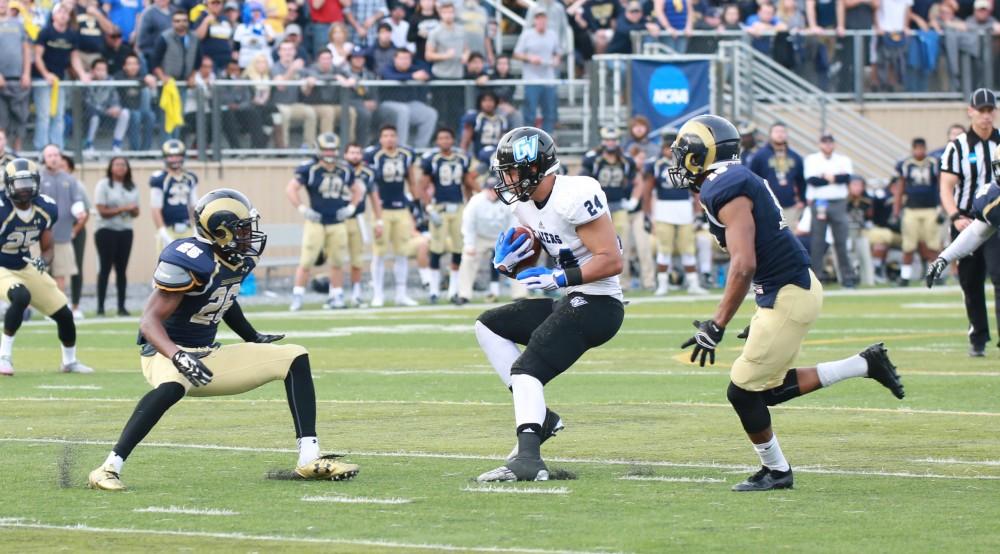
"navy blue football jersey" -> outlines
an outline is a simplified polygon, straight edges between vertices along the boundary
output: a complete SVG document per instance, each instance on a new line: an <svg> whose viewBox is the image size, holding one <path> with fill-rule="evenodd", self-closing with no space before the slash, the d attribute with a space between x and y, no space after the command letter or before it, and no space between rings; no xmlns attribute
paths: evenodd
<svg viewBox="0 0 1000 554"><path fill-rule="evenodd" d="M753 280L753 286L758 306L766 308L773 307L778 292L785 285L792 284L808 290L810 286L810 260L803 246L786 226L778 200L765 181L737 162L720 166L707 177L701 188L700 200L710 223L710 230L721 246L726 247L725 227L719 220L719 213L727 203L741 196L749 198L753 205L752 213L756 228L755 237L756 271Z"/></svg>
<svg viewBox="0 0 1000 554"><path fill-rule="evenodd" d="M20 215L5 193L1 193L0 198L0 246L0 267L14 270L24 268L28 263L22 258L31 257L30 247L38 243L43 231L51 228L58 218L58 207L53 199L45 195L40 195L33 199L28 210Z"/></svg>
<svg viewBox="0 0 1000 554"><path fill-rule="evenodd" d="M401 146L392 154L378 147L366 150L366 161L374 173L374 179L380 195L384 209L403 209L407 208L406 184L411 166L414 162L415 154L407 148Z"/></svg>
<svg viewBox="0 0 1000 554"><path fill-rule="evenodd" d="M368 195L375 189L374 172L363 161L357 165L352 167L355 180L361 182L364 188L364 193L360 202L357 207L355 214L357 216L365 212Z"/></svg>
<svg viewBox="0 0 1000 554"><path fill-rule="evenodd" d="M995 183L991 183L974 199L973 206L973 216L996 228L1000 228L1000 210L995 209L1000 202L1000 187Z"/></svg>
<svg viewBox="0 0 1000 554"><path fill-rule="evenodd" d="M508 122L505 116L495 113L491 115L484 112L477 112L471 109L462 117L462 127L472 127L472 145L471 152L480 152L484 147L491 146L496 146L505 133L509 130Z"/></svg>
<svg viewBox="0 0 1000 554"><path fill-rule="evenodd" d="M928 156L920 160L911 157L899 162L896 167L896 176L903 180L904 190L906 197L906 207L915 208L936 208L940 202L939 179L939 164L937 160Z"/></svg>
<svg viewBox="0 0 1000 554"><path fill-rule="evenodd" d="M166 226L182 223L190 223L189 208L192 196L198 184L198 178L191 172L183 171L180 176L174 176L163 170L159 170L150 177L150 187L162 190L163 196L162 217Z"/></svg>
<svg viewBox="0 0 1000 554"><path fill-rule="evenodd" d="M160 265L154 273L154 286L167 292L182 292L186 294L177 308L163 323L170 339L180 346L193 348L211 346L215 341L218 327L226 312L237 298L242 281L255 268L256 260L247 257L237 266L231 266L215 255L211 244L201 238L194 237L173 241L161 253L158 261L184 269L191 279L186 283L179 283L174 279L162 279ZM140 333L139 344L145 344L145 340Z"/></svg>
<svg viewBox="0 0 1000 554"><path fill-rule="evenodd" d="M321 214L321 224L328 225L341 222L336 217L337 211L350 203L354 178L354 174L349 164L338 162L331 170L325 169L318 160L314 159L298 167L295 171L295 176L298 183L306 188L310 201L310 207Z"/></svg>
<svg viewBox="0 0 1000 554"><path fill-rule="evenodd" d="M650 162L646 162L645 173L653 178L654 182L654 188L657 200L665 201L680 200L690 200L690 192L688 188L679 188L674 186L669 176L668 171L674 164L674 160L662 157Z"/></svg>
<svg viewBox="0 0 1000 554"><path fill-rule="evenodd" d="M634 161L626 155L619 155L614 162L607 161L598 149L586 152L582 165L581 175L592 177L599 182L607 197L608 202L612 205L622 202L631 196L636 170ZM611 206L612 211L619 208Z"/></svg>
<svg viewBox="0 0 1000 554"><path fill-rule="evenodd" d="M434 202L439 203L460 203L464 202L463 187L464 179L470 168L469 158L464 154L453 149L447 156L436 149L425 154L421 160L421 166L424 173L430 177L434 185Z"/></svg>

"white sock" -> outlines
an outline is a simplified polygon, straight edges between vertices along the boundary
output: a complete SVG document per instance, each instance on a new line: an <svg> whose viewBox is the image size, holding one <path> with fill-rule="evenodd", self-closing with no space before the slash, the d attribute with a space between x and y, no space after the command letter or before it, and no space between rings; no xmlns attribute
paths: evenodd
<svg viewBox="0 0 1000 554"><path fill-rule="evenodd" d="M339 298L343 296L343 287L331 287L328 293L328 297L332 299L335 298Z"/></svg>
<svg viewBox="0 0 1000 554"><path fill-rule="evenodd" d="M779 444L775 435L773 435L771 440L762 444L754 444L753 446L759 457L763 466L773 470L784 472L789 471L790 467L784 456Z"/></svg>
<svg viewBox="0 0 1000 554"><path fill-rule="evenodd" d="M359 299L362 295L362 287L360 282L355 282L357 283L353 283L352 290L352 296Z"/></svg>
<svg viewBox="0 0 1000 554"><path fill-rule="evenodd" d="M8 357L12 357L12 351L15 338L14 336L9 336L4 333L0 337L0 356Z"/></svg>
<svg viewBox="0 0 1000 554"><path fill-rule="evenodd" d="M396 256L394 264L394 275L396 286L396 297L405 297L407 289L408 259L406 256Z"/></svg>
<svg viewBox="0 0 1000 554"><path fill-rule="evenodd" d="M428 285L431 281L431 269L426 267L422 268L418 268L418 272L420 280L423 285Z"/></svg>
<svg viewBox="0 0 1000 554"><path fill-rule="evenodd" d="M300 297L304 295L305 289L304 287L300 286L295 286L294 285L292 293L294 297L295 296Z"/></svg>
<svg viewBox="0 0 1000 554"><path fill-rule="evenodd" d="M686 285L688 289L696 288L700 288L700 285L698 273L692 271L685 274Z"/></svg>
<svg viewBox="0 0 1000 554"><path fill-rule="evenodd" d="M481 322L477 321L474 326L477 339L487 358L503 382L506 387L511 387L511 366L521 353L518 347L515 343L496 334Z"/></svg>
<svg viewBox="0 0 1000 554"><path fill-rule="evenodd" d="M520 428L522 425L533 424L541 426L544 421L546 413L546 408L542 383L535 377L524 374L511 375L516 427Z"/></svg>
<svg viewBox="0 0 1000 554"><path fill-rule="evenodd" d="M103 465L112 465L116 473L121 473L124 464L124 460L113 451L112 450Z"/></svg>
<svg viewBox="0 0 1000 554"><path fill-rule="evenodd" d="M500 285L499 281L491 281L489 284L489 293L494 296L499 296L500 290Z"/></svg>
<svg viewBox="0 0 1000 554"><path fill-rule="evenodd" d="M383 296L384 282L384 262L381 256L373 255L371 262L371 279L374 298L380 298Z"/></svg>
<svg viewBox="0 0 1000 554"><path fill-rule="evenodd" d="M436 269L429 269L429 294L433 296L440 296L440 270Z"/></svg>
<svg viewBox="0 0 1000 554"><path fill-rule="evenodd" d="M62 363L64 366L72 363L77 361L76 356L76 347L74 346L70 347L62 346Z"/></svg>
<svg viewBox="0 0 1000 554"><path fill-rule="evenodd" d="M868 365L866 360L859 355L854 355L850 357L842 360L831 362L825 362L817 364L817 373L822 386L827 387L842 380L850 378L867 376L868 372Z"/></svg>
<svg viewBox="0 0 1000 554"><path fill-rule="evenodd" d="M912 277L912 264L902 264L900 272L900 278L904 280L910 280Z"/></svg>
<svg viewBox="0 0 1000 554"><path fill-rule="evenodd" d="M669 285L669 272L661 272L657 274L657 283L659 289L667 289Z"/></svg>
<svg viewBox="0 0 1000 554"><path fill-rule="evenodd" d="M448 290L447 295L449 299L457 295L458 291L459 277L459 273L457 269L451 269L449 273L450 277Z"/></svg>
<svg viewBox="0 0 1000 554"><path fill-rule="evenodd" d="M316 459L320 456L320 449L317 437L303 437L296 440L297 442L299 451L298 466L304 465Z"/></svg>

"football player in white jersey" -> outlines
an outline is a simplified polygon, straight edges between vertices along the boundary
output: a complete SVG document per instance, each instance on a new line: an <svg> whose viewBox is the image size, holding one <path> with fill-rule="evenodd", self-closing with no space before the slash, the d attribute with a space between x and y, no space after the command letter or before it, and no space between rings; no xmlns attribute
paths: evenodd
<svg viewBox="0 0 1000 554"><path fill-rule="evenodd" d="M498 145L490 166L502 182L495 189L503 203L514 205L513 213L520 224L533 230L548 254L559 263L556 268L532 267L515 275L506 273L531 289L551 291L565 288L565 295L559 300L547 298L521 300L483 313L475 324L476 336L489 361L513 394L518 444L503 466L478 476L479 482L548 480L549 472L540 455L540 444L564 427L558 415L547 408L542 387L568 368L588 350L609 341L621 327L624 315L619 277L623 266L620 244L600 184L591 177L557 175L559 168L554 141L545 131L531 127L520 127L505 133ZM534 242L510 229L498 237L493 264L499 270L514 268L532 256Z"/></svg>

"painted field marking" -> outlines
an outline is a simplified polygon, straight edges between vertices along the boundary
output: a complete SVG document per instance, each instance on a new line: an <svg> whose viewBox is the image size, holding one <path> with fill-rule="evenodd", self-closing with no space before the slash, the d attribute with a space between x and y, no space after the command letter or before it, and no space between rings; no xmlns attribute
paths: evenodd
<svg viewBox="0 0 1000 554"><path fill-rule="evenodd" d="M238 512L226 509L204 509L173 506L163 507L150 506L146 508L137 508L132 511L136 513L152 513L175 514L195 515L218 516L228 516L241 515Z"/></svg>
<svg viewBox="0 0 1000 554"><path fill-rule="evenodd" d="M728 470L735 472L753 471L760 467L741 464L725 464L714 462L679 462L639 460L552 457L546 460L556 463L569 463L609 465L661 467L696 469ZM884 472L872 470L843 470L818 466L796 466L795 471L802 473L894 477L932 479L976 480L1000 480L1000 475L951 475L904 472ZM378 451L350 451L349 455L362 457L413 458L463 460L496 461L501 455L488 455L405 451L388 452ZM142 447L228 451L258 453L297 453L295 449L175 443L149 442L142 443ZM0 438L0 442L36 444L70 444L104 446L112 446L114 441L107 440L76 440L49 438Z"/></svg>
<svg viewBox="0 0 1000 554"><path fill-rule="evenodd" d="M626 475L618 478L619 480L634 481L668 482L689 483L722 483L727 482L723 479L706 477L680 477L658 476L634 475Z"/></svg>
<svg viewBox="0 0 1000 554"><path fill-rule="evenodd" d="M561 495L568 494L572 491L565 487L554 487L550 488L542 487L519 487L496 485L480 485L476 486L467 486L460 490L465 492L486 493L517 494L540 494Z"/></svg>
<svg viewBox="0 0 1000 554"><path fill-rule="evenodd" d="M96 385L39 385L34 388L45 390L102 390L103 387Z"/></svg>
<svg viewBox="0 0 1000 554"><path fill-rule="evenodd" d="M407 504L413 501L409 499L393 497L389 498L358 497L339 495L320 495L318 496L304 496L300 499L305 502L339 503L352 504L371 504L392 505Z"/></svg>
<svg viewBox="0 0 1000 554"><path fill-rule="evenodd" d="M917 463L925 463L951 465L964 465L987 466L1000 466L1000 460L965 460L950 458L925 458L921 459L911 459L910 462Z"/></svg>

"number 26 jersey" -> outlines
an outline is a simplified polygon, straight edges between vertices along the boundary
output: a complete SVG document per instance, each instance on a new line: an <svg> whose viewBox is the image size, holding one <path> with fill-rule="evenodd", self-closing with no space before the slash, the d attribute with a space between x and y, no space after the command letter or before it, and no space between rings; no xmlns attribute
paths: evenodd
<svg viewBox="0 0 1000 554"><path fill-rule="evenodd" d="M610 218L607 199L598 181L590 177L557 175L549 198L541 205L532 200L516 203L512 211L519 222L535 231L547 253L564 268L576 265L582 267L594 257L577 234L577 227L603 217ZM567 294L575 292L593 295L606 295L622 300L623 296L618 275L577 286L567 287Z"/></svg>
<svg viewBox="0 0 1000 554"><path fill-rule="evenodd" d="M211 243L196 237L174 241L161 252L153 280L156 288L168 292L183 292L184 297L177 308L163 323L169 338L179 346L191 348L211 346L215 341L218 325L237 297L243 280L255 267L255 260L246 256L238 266L230 265L214 254ZM140 335L139 344L145 344L145 339Z"/></svg>

